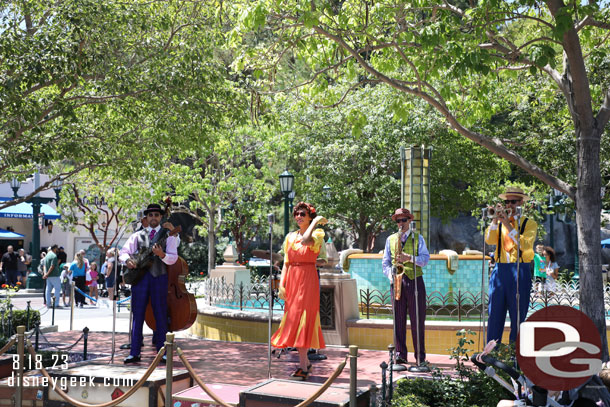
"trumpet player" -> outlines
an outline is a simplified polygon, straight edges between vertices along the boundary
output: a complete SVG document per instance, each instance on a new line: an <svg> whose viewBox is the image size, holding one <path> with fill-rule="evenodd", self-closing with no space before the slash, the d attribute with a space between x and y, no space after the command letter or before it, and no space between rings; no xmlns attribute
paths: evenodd
<svg viewBox="0 0 610 407"><path fill-rule="evenodd" d="M430 256L423 237L417 232L411 233L410 226L413 216L408 209L398 208L392 216L392 220L397 223L398 231L387 238L384 253L382 264L384 275L390 280L391 292L395 315L394 321L396 354L396 364L407 364L406 327L406 317L408 312L411 323L413 345L417 364L425 361L425 345L424 338L426 307L426 294L422 269L428 263ZM415 284L417 284L417 302L419 321L416 316ZM397 273L393 272L393 268L398 269ZM395 275L400 277L395 280ZM415 246L415 253L412 252Z"/></svg>
<svg viewBox="0 0 610 407"><path fill-rule="evenodd" d="M518 208L530 198L518 187L507 187L505 193L500 194L499 198L503 200L504 205L498 204L490 211L493 215L492 221L485 234L485 240L488 245L496 245L495 258L496 263L489 278L489 296L488 311L489 315L487 337L487 341L494 340L501 342L507 311L508 311L511 323L509 342L515 342L517 337L518 324L524 321L527 314L532 283L530 268L530 264L534 257L533 246L536 238L537 228L537 223L533 220L523 216L517 216ZM519 289L519 303L517 308L517 285Z"/></svg>

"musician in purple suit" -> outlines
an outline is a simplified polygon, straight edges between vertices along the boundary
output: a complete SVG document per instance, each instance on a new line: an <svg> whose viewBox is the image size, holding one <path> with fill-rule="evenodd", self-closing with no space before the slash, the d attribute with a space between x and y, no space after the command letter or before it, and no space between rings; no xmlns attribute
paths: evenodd
<svg viewBox="0 0 610 407"><path fill-rule="evenodd" d="M178 240L176 236L168 236L165 240L158 237L168 234L156 235L163 232L161 226L162 210L159 204L150 204L144 212L148 223L147 227L131 235L121 250L119 258L128 268L133 269L137 267L133 257L141 250L152 246L153 260L152 265L139 281L131 285L132 295L131 300L133 315L133 322L131 336L131 347L130 356L124 359L124 363L134 363L140 361L141 340L146 308L150 298L156 325L156 333L154 340L157 351L163 346L167 330L167 305L168 285L167 266L175 263L178 258L177 250Z"/></svg>

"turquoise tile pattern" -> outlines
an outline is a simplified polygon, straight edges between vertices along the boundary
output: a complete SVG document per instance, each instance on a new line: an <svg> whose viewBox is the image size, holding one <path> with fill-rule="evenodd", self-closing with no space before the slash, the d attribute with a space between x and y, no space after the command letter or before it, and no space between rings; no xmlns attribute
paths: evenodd
<svg viewBox="0 0 610 407"><path fill-rule="evenodd" d="M486 264L482 265L482 257L470 255L459 256L458 269L453 273L448 272L447 261L445 255L431 255L430 263L422 270L428 296L436 290L442 295L461 292L462 294L468 292L475 294L479 294L481 290L482 274L484 269L484 291L487 292L488 284L488 273L489 259L484 260ZM382 255L365 254L361 255L357 254L349 256L349 273L356 280L358 291L369 289L384 292L390 289L390 283L383 273L382 268Z"/></svg>

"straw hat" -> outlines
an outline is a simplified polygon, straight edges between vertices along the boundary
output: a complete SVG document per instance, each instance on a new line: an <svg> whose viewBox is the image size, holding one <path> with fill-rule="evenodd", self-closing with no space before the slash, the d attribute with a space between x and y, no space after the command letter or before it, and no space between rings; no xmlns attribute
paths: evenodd
<svg viewBox="0 0 610 407"><path fill-rule="evenodd" d="M394 222L399 217L406 217L410 220L414 219L414 217L410 212L408 209L403 208L399 208L398 210L397 208L391 218Z"/></svg>
<svg viewBox="0 0 610 407"><path fill-rule="evenodd" d="M531 198L530 197L524 193L522 189L517 187L512 187L508 186L510 187L506 187L506 192L498 195L499 199L505 200L509 199L508 196L515 196L519 197L523 199L523 201L527 201Z"/></svg>

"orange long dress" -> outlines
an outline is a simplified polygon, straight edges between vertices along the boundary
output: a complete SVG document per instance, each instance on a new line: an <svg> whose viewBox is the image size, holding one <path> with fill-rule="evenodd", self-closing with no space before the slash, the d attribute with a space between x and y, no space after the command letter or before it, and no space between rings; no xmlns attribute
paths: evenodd
<svg viewBox="0 0 610 407"><path fill-rule="evenodd" d="M284 242L285 263L288 267L285 282L286 297L283 317L279 327L271 339L271 344L277 348L293 347L298 348L325 348L320 322L319 306L320 302L320 295L319 280L315 263L324 240L324 230L316 229L312 235L314 242L314 246L305 246L301 244L302 238L298 232L293 232L288 235Z"/></svg>

